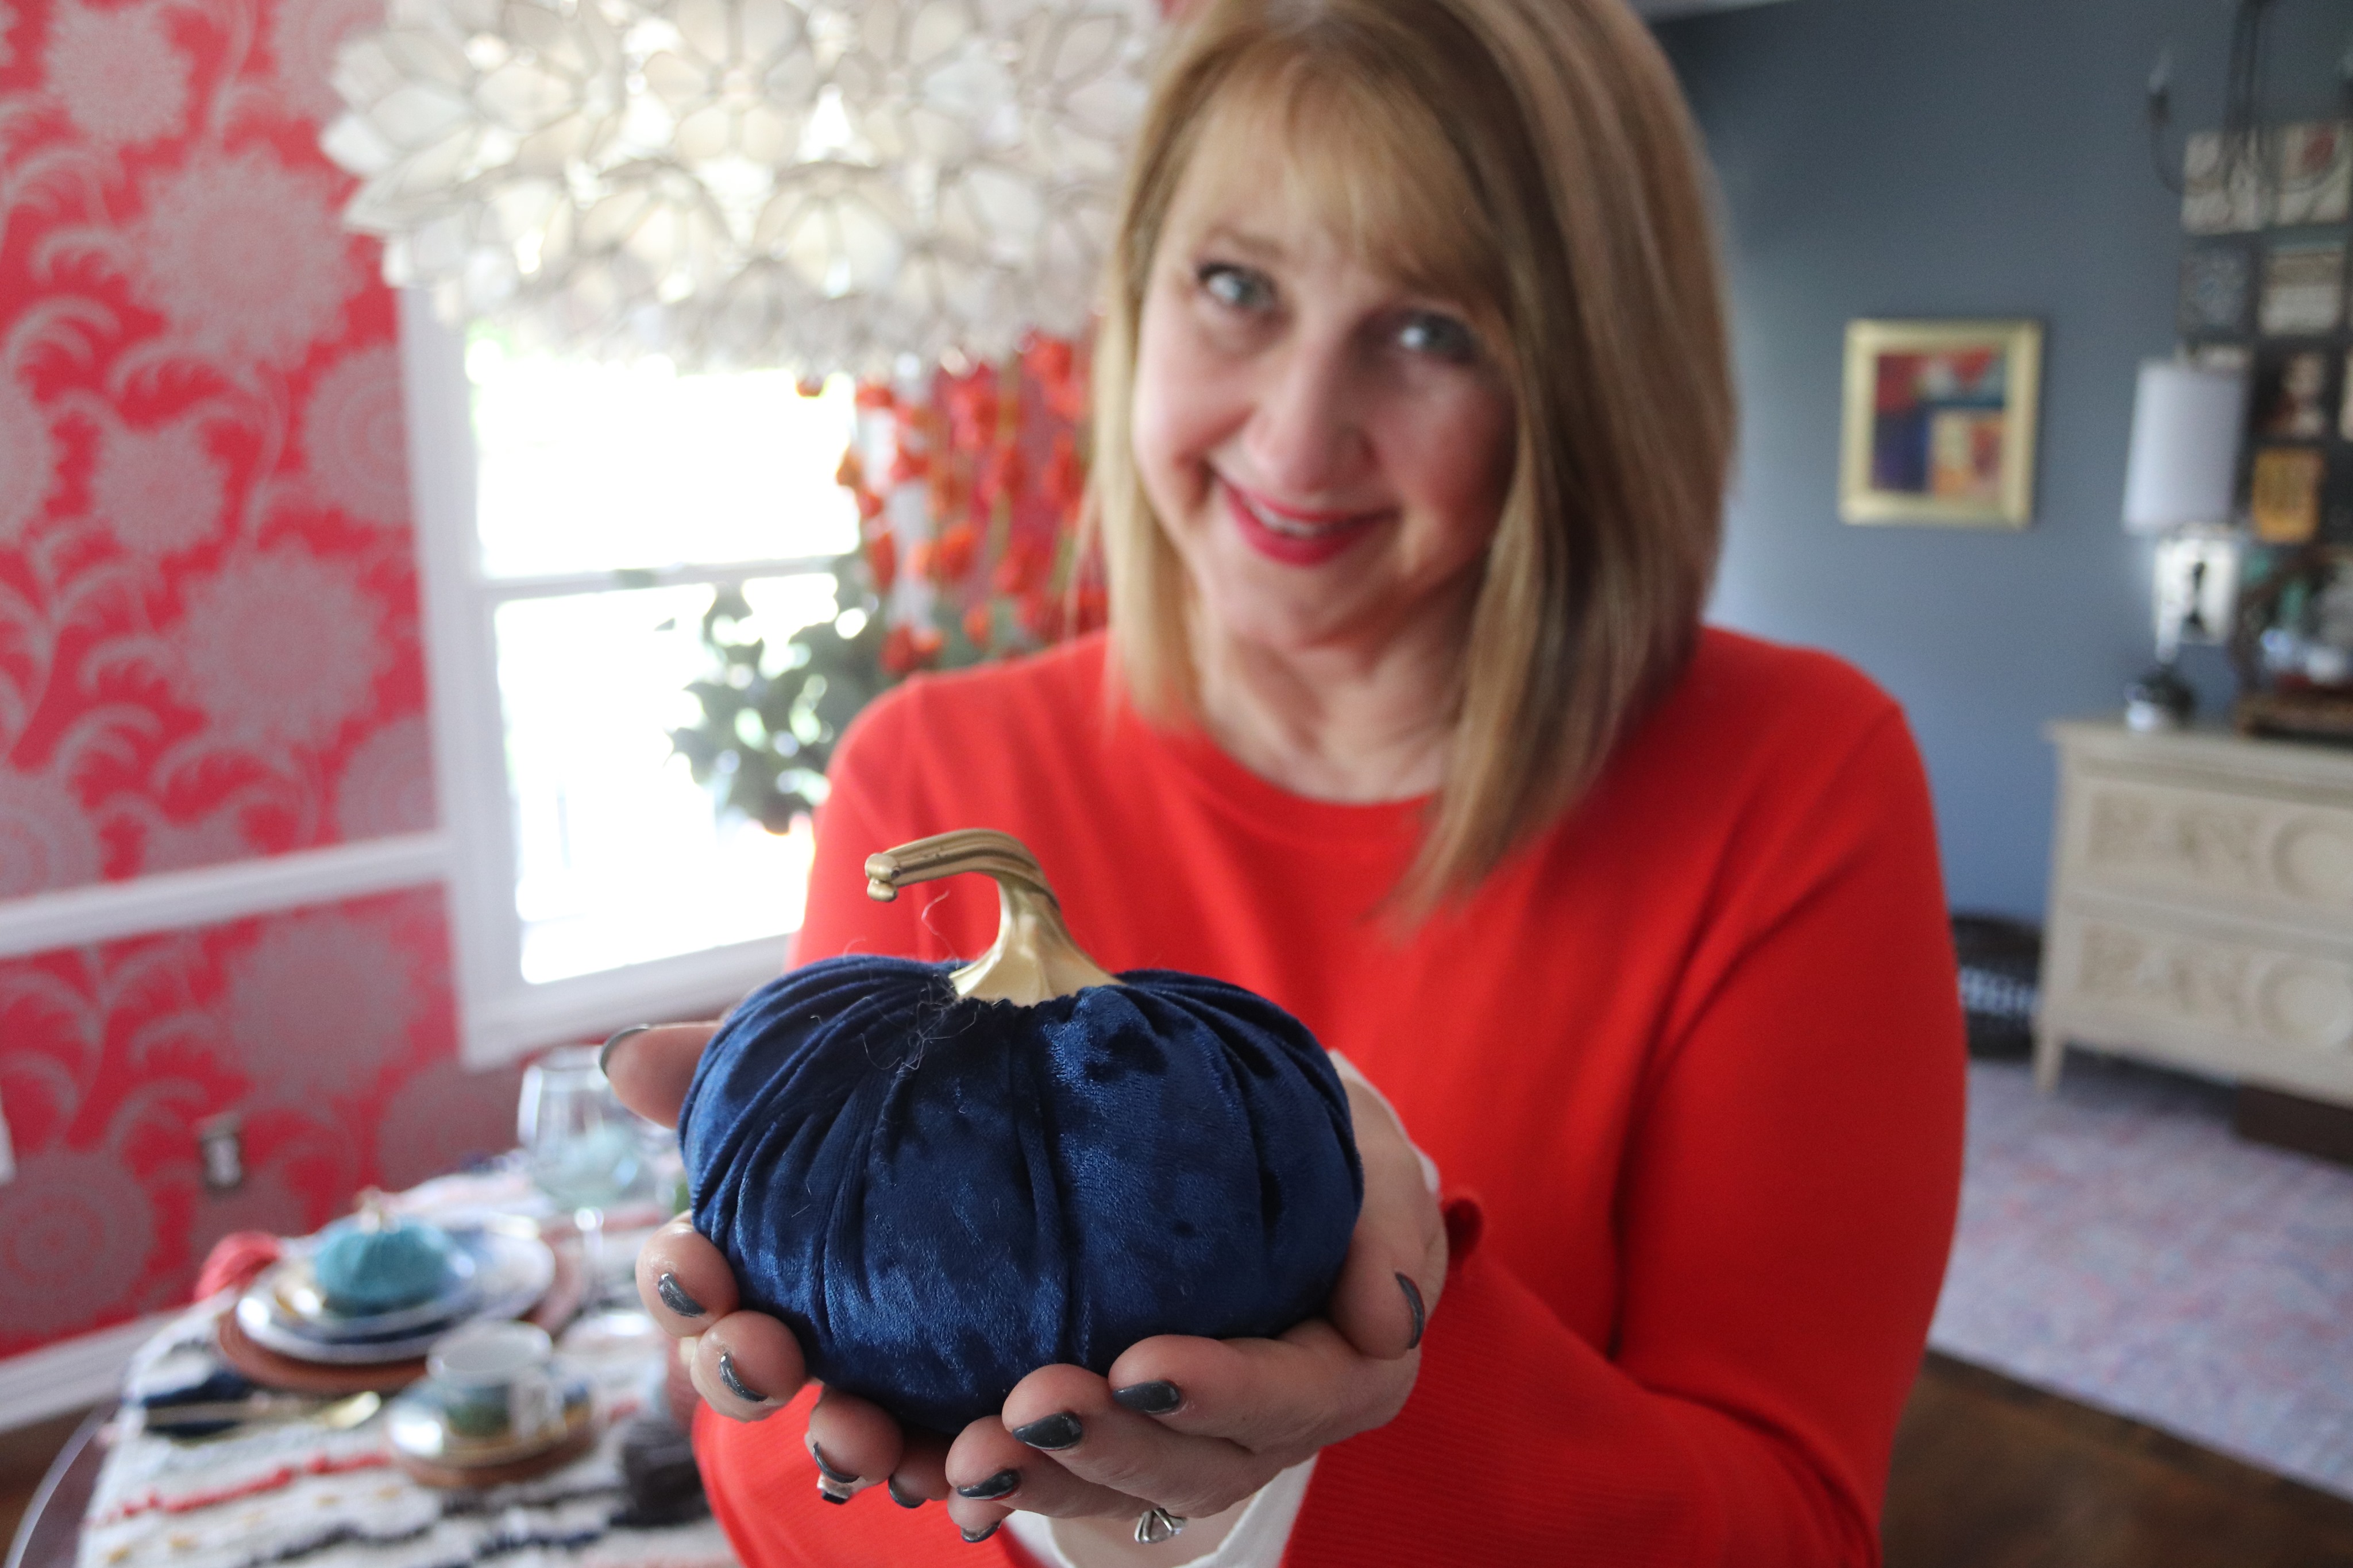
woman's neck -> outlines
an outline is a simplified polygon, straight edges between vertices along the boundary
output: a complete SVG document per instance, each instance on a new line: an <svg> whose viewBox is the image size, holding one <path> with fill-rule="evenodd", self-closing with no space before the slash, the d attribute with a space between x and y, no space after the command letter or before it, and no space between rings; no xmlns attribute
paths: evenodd
<svg viewBox="0 0 2353 1568"><path fill-rule="evenodd" d="M1220 747L1252 773L1297 795L1330 802L1366 803L1407 799L1432 793L1442 781L1457 708L1462 649L1468 632L1466 615L1425 617L1416 626L1376 640L1302 649L1277 649L1235 638L1197 616L1193 639L1201 721Z"/></svg>

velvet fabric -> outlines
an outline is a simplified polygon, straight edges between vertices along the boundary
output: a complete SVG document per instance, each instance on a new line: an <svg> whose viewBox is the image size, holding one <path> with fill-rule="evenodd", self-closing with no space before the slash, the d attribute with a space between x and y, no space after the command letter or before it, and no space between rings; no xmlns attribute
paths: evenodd
<svg viewBox="0 0 2353 1568"><path fill-rule="evenodd" d="M1325 1053L1301 1022L1253 993L1195 975L1147 970L1034 1006L958 998L945 965L866 955L815 962L766 984L731 1016L702 1054L680 1121L697 1228L725 1252L747 1304L788 1324L819 1381L872 1399L911 1424L949 1433L997 1410L1015 1382L1042 1364L1078 1363L1100 1372L1134 1342L1160 1332L1226 1337L1274 1335L1322 1310L1346 1252L1363 1191L1345 1097Z"/></svg>

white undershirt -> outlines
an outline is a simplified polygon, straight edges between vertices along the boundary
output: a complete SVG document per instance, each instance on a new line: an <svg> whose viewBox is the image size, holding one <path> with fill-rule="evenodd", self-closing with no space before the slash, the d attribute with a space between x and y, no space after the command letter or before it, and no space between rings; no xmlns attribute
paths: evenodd
<svg viewBox="0 0 2353 1568"><path fill-rule="evenodd" d="M1166 1568L1278 1568L1303 1499L1316 1459L1314 1456L1284 1470L1250 1497L1232 1528L1214 1550ZM1085 1568L1063 1550L1057 1531L1057 1521L1044 1515L1016 1511L1005 1524L1021 1546L1047 1568Z"/></svg>
<svg viewBox="0 0 2353 1568"><path fill-rule="evenodd" d="M1215 1550L1166 1568L1279 1568L1316 1462L1313 1457L1284 1470L1251 1496L1230 1531ZM1016 1510L1005 1524L1022 1547L1047 1568L1086 1568L1063 1550L1053 1518ZM1330 1052L1331 1062L1341 1077L1366 1089L1403 1126L1392 1104L1340 1052ZM1416 1145L1426 1184L1434 1196L1440 1189L1440 1172L1433 1159Z"/></svg>

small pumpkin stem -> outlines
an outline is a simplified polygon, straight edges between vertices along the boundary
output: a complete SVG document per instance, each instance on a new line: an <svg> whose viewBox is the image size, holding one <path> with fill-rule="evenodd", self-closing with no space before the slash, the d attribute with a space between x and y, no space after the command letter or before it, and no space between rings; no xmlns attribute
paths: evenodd
<svg viewBox="0 0 2353 1568"><path fill-rule="evenodd" d="M967 872L987 874L997 883L1000 903L1000 926L994 944L984 956L953 972L949 979L960 996L1031 1005L1092 986L1121 984L1081 951L1063 922L1058 902L1035 856L1012 836L991 829L965 829L926 837L870 857L864 865L870 898L891 902L903 886Z"/></svg>

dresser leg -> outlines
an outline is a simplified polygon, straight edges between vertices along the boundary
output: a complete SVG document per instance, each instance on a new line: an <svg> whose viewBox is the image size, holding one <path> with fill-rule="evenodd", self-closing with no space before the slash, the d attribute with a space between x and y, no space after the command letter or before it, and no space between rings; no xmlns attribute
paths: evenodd
<svg viewBox="0 0 2353 1568"><path fill-rule="evenodd" d="M2063 1061L2065 1043L2063 1035L2057 1029L2045 1026L2037 1026L2033 1054L2033 1079L2038 1091L2048 1094L2056 1089Z"/></svg>

